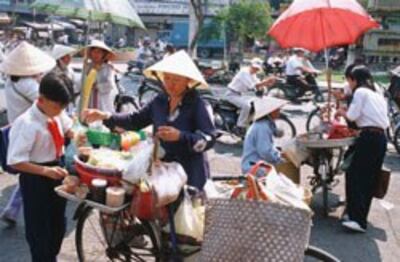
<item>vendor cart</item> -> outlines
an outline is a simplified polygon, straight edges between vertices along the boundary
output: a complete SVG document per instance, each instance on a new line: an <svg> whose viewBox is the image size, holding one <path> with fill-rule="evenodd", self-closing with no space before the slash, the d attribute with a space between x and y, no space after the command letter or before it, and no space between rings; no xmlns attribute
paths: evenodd
<svg viewBox="0 0 400 262"><path fill-rule="evenodd" d="M310 156L308 162L314 168L314 176L311 177L310 184L312 187L312 192L315 193L320 187L322 191L323 201L323 211L325 216L327 216L329 211L328 200L328 193L335 184L335 175L336 175L342 172L340 166L344 158L345 149L354 144L356 140L356 137L351 137L336 139L324 139L322 133L307 133L309 134L302 135L297 138L298 145L306 148L310 151Z"/></svg>

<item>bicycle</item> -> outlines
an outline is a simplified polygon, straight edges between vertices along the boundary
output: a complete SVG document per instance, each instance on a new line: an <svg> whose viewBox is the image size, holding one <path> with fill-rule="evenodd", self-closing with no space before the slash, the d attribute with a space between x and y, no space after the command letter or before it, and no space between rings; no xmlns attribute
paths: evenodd
<svg viewBox="0 0 400 262"><path fill-rule="evenodd" d="M77 220L77 224L75 242L79 261L83 262L92 261L104 261L101 259L112 261L170 261L171 257L177 261L183 258L189 257L201 251L201 243L189 242L179 246L179 249L174 251L171 243L171 239L162 234L160 221L156 220L140 220L133 216L129 211L129 203L111 212L105 208L98 204L84 200L78 207L74 215L74 220ZM315 259L326 262L335 262L339 261L336 257L312 245L308 245L304 252L306 257Z"/></svg>

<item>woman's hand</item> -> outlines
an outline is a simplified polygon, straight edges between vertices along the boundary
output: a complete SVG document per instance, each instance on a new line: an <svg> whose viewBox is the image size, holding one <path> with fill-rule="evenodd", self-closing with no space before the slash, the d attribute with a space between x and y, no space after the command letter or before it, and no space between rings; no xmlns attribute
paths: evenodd
<svg viewBox="0 0 400 262"><path fill-rule="evenodd" d="M103 112L99 110L95 109L85 109L82 113L81 115L82 119L83 122L90 123L97 121L102 121L107 119L111 117L111 114L106 112Z"/></svg>
<svg viewBox="0 0 400 262"><path fill-rule="evenodd" d="M179 140L180 136L180 131L177 129L173 127L169 126L160 126L157 131L156 136L162 140L168 142L175 142Z"/></svg>

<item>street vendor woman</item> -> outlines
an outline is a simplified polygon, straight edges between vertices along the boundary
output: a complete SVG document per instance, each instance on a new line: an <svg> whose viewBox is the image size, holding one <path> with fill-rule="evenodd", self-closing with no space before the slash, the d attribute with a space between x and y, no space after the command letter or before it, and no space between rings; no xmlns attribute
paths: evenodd
<svg viewBox="0 0 400 262"><path fill-rule="evenodd" d="M166 153L163 161L177 161L182 165L188 176L188 184L202 190L209 175L209 165L206 156L204 152L212 147L215 142L215 128L205 104L194 87L199 86L207 87L205 80L191 59L185 51L180 51L166 58L154 65L144 71L145 76L158 78L163 82L165 92L159 95L141 110L137 113L123 114L112 114L92 109L85 110L82 114L82 119L88 122L92 122L98 120L102 120L106 126L112 129L116 127L121 127L127 130L137 130L153 124L153 134L159 138Z"/></svg>
<svg viewBox="0 0 400 262"><path fill-rule="evenodd" d="M347 111L343 109L338 110L337 115L344 116L347 120L355 122L361 132L354 146L354 154L351 162L346 174L346 205L347 216L342 223L343 226L353 231L360 232L365 232L367 225L367 218L372 201L376 177L380 173L386 152L387 142L385 132L389 125L389 120L387 114L387 105L384 97L376 91L370 71L364 66L356 66L352 70L347 79L354 96Z"/></svg>
<svg viewBox="0 0 400 262"><path fill-rule="evenodd" d="M254 103L255 110L254 121L248 130L245 137L241 167L244 174L248 172L254 164L260 161L264 161L273 165L277 165L285 161L282 156L280 151L275 147L273 139L277 131L277 129L274 120L279 117L281 107L288 103L286 100L270 97L267 97L255 100Z"/></svg>
<svg viewBox="0 0 400 262"><path fill-rule="evenodd" d="M103 111L112 113L115 112L114 107L114 101L118 92L115 82L114 75L114 68L110 63L110 59L115 55L111 49L104 42L97 40L92 40L92 42L86 47L90 60L89 64L85 70L85 73L88 74L92 68L96 68L97 70L96 80L90 96L89 108L94 108Z"/></svg>

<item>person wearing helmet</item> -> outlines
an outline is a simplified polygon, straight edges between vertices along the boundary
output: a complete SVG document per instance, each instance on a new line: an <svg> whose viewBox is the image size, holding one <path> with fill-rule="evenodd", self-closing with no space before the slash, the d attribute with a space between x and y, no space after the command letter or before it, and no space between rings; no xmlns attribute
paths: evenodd
<svg viewBox="0 0 400 262"><path fill-rule="evenodd" d="M275 77L269 77L261 81L256 74L262 70L263 65L263 61L259 58L253 58L250 63L250 67L244 68L237 73L232 80L228 85L228 90L226 94L226 100L236 106L240 109L240 113L237 122L237 126L235 132L240 135L244 134L246 129L251 108L250 101L242 95L246 92L254 90L262 90L262 88L267 87L273 85L275 81Z"/></svg>

